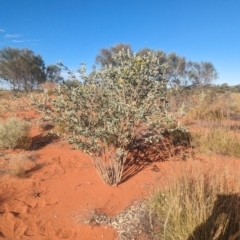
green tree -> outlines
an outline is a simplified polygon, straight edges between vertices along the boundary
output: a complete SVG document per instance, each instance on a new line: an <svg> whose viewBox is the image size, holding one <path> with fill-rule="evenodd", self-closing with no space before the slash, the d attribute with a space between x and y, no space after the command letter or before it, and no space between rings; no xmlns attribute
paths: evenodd
<svg viewBox="0 0 240 240"><path fill-rule="evenodd" d="M14 90L24 90L27 92L32 91L37 88L38 88L40 84L46 82L45 65L43 60L40 55L35 55L34 52L28 49L21 49L15 48L7 47L0 50L0 78L10 83L10 84Z"/></svg>
<svg viewBox="0 0 240 240"><path fill-rule="evenodd" d="M58 83L63 81L63 77L61 75L61 68L54 64L50 64L52 65L48 65L46 69L46 77L47 81L54 82Z"/></svg>
<svg viewBox="0 0 240 240"><path fill-rule="evenodd" d="M132 56L133 54L132 49L130 44L129 44L120 43L116 45L109 48L103 48L101 49L99 54L96 56L95 60L96 64L100 64L102 68L103 67L108 65L117 66L118 64L114 58L113 56L121 51L125 51L125 52L129 51Z"/></svg>

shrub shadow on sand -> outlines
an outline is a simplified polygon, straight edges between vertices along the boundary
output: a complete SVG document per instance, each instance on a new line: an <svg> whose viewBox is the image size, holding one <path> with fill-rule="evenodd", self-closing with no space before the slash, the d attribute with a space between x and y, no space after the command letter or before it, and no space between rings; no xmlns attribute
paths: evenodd
<svg viewBox="0 0 240 240"><path fill-rule="evenodd" d="M43 135L45 134L40 134L32 138L32 140L31 144L29 148L29 150L37 150L41 149L46 146L52 143L58 142L59 138L56 134L49 134Z"/></svg>
<svg viewBox="0 0 240 240"><path fill-rule="evenodd" d="M240 240L240 196L237 194L219 194L214 204L212 212L210 216L205 222L196 227L192 234L188 238L187 240L227 240Z"/></svg>
<svg viewBox="0 0 240 240"><path fill-rule="evenodd" d="M144 140L139 140L131 150L125 164L122 179L120 183L122 183L128 180L147 167L154 163L167 161L171 158L183 160L187 160L185 158L186 154L184 154L188 149L188 147L182 147L184 146L179 147L181 148L180 150L178 145L178 147L173 146L169 141L163 141L155 145L145 143ZM153 165L153 166L151 170L156 172L160 171L156 165Z"/></svg>

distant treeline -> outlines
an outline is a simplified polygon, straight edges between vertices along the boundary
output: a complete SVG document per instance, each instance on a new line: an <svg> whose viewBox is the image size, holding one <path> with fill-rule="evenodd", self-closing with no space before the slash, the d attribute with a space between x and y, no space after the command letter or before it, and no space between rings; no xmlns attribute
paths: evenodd
<svg viewBox="0 0 240 240"><path fill-rule="evenodd" d="M153 50L149 48L143 48L134 53L130 44L120 43L116 45L108 48L101 48L95 58L95 64L92 71L89 75L108 66L116 70L119 65L117 55L125 52L127 57L136 56L136 61L139 61L139 64L145 61L144 65L146 69L148 63L147 58L149 54L154 53L162 69L161 76L162 81L166 81L169 88L174 88L180 90L191 89L195 89L199 87L210 87L215 89L219 92L224 92L229 91L236 92L240 92L240 85L230 86L226 83L219 85L213 85L214 80L218 79L218 73L214 66L211 62L195 62L187 60L185 57L180 56L173 52L168 54L160 50ZM10 89L14 90L30 92L37 89L40 89L41 85L47 82L66 84L69 87L76 87L85 79L79 79L66 67L61 63L53 64L46 66L41 56L28 49L22 49L7 47L0 50L0 80L4 83L10 86ZM62 70L66 72L69 77L62 78ZM80 66L79 73L84 65Z"/></svg>
<svg viewBox="0 0 240 240"><path fill-rule="evenodd" d="M225 83L221 84L208 84L204 86L204 88L213 90L214 91L218 93L228 93L226 92L240 93L240 84L236 85L231 85L233 86L228 85L228 83Z"/></svg>

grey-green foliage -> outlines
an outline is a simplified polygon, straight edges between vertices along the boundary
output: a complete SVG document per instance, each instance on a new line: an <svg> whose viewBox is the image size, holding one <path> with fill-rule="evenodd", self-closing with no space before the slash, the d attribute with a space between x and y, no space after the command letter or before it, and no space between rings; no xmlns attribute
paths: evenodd
<svg viewBox="0 0 240 240"><path fill-rule="evenodd" d="M18 146L24 139L28 135L30 128L30 127L25 121L16 119L17 118L9 118L4 122L0 123L0 147L5 148L14 148Z"/></svg>
<svg viewBox="0 0 240 240"><path fill-rule="evenodd" d="M52 108L45 110L48 117L52 111L52 119L57 123L64 127L69 136L69 142L73 143L78 148L87 153L91 158L104 182L111 185L117 185L121 180L128 152L134 146L140 128L144 127L147 134L143 134L146 141L153 142L158 141L163 138L161 126L165 123L173 120L167 116L165 106L165 101L167 90L167 82L161 79L163 68L159 63L157 56L154 52L148 52L148 54L143 56L134 56L128 52L123 51L113 56L118 63L118 67L109 66L99 70L95 70L87 75L84 64L79 71L82 79L82 83L79 87L70 89L64 86L60 87L56 93L56 97L50 100ZM153 115L158 116L153 122L152 119ZM44 101L41 107L47 106Z"/></svg>

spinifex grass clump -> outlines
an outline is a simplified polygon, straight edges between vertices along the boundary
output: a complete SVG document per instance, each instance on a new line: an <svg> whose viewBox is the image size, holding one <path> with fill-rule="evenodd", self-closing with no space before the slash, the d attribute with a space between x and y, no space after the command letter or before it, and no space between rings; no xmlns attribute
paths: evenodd
<svg viewBox="0 0 240 240"><path fill-rule="evenodd" d="M83 64L79 72L81 76L82 82L78 88L69 88L62 86L58 89L54 98L49 98L50 104L50 109L46 109L46 114L52 113L52 118L55 123L64 127L64 132L68 133L69 141L89 155L97 170L100 176L106 184L113 185L120 183L129 150L133 147L140 127L145 127L145 141L156 142L163 138L162 134L163 130L160 126L174 120L167 116L165 108L166 88L166 81L162 80L161 76L163 66L159 64L158 59L154 52L150 52L146 55L142 57L137 57L125 52L120 52L115 57L118 64L117 67L108 66L99 70L95 70L87 75ZM151 115L160 116L153 121ZM47 105L40 105L43 107Z"/></svg>
<svg viewBox="0 0 240 240"><path fill-rule="evenodd" d="M222 240L229 239L236 240L240 238L239 226L240 216L239 212L240 208L239 185L240 183L237 172L232 169L218 169L216 175L216 170L214 166L209 166L209 169L202 169L199 164L194 166L188 170L184 170L182 175L171 178L170 185L168 185L154 194L150 202L151 212L157 214L157 219L155 228L158 229L159 239L168 240L179 240L183 239L190 240Z"/></svg>
<svg viewBox="0 0 240 240"><path fill-rule="evenodd" d="M197 133L193 134L193 139L196 144L199 151L205 154L219 154L226 155L239 158L240 156L240 140L239 136L235 133L231 132L229 128L223 126L218 128L209 126L211 127L208 131L204 131Z"/></svg>
<svg viewBox="0 0 240 240"><path fill-rule="evenodd" d="M16 119L17 118L10 118L5 121L6 122L1 122L0 125L0 148L13 148L17 147L26 148L30 144L30 140L28 137L30 127L25 121Z"/></svg>

